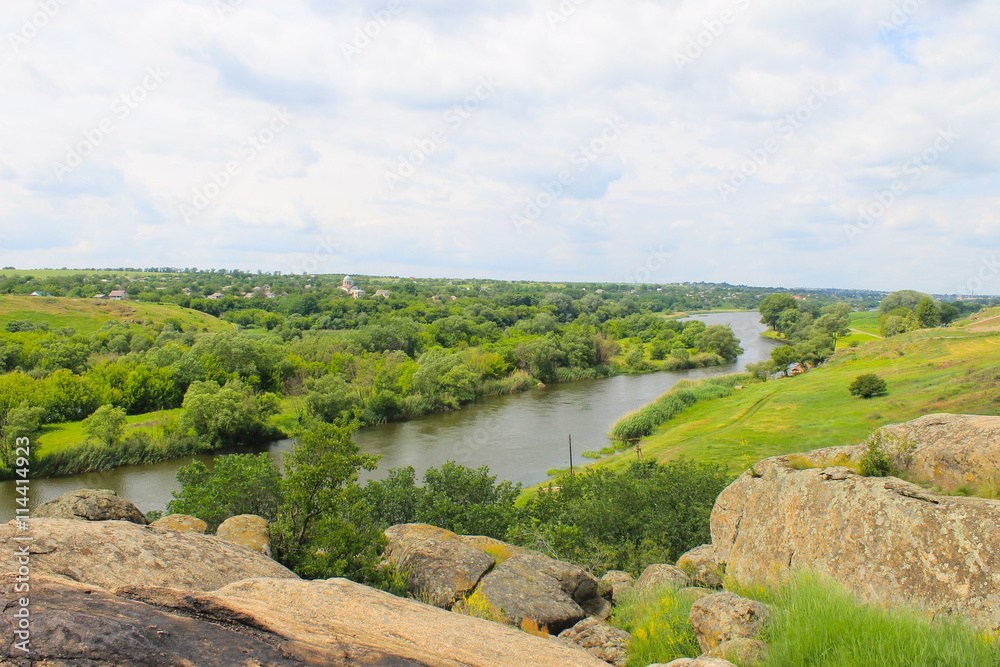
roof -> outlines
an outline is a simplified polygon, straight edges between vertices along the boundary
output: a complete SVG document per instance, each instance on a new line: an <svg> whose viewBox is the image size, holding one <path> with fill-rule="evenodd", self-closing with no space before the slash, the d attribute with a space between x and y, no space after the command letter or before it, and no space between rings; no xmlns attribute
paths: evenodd
<svg viewBox="0 0 1000 667"><path fill-rule="evenodd" d="M113 290L108 293L108 296L112 297L117 296L126 296L127 292L124 290Z"/></svg>

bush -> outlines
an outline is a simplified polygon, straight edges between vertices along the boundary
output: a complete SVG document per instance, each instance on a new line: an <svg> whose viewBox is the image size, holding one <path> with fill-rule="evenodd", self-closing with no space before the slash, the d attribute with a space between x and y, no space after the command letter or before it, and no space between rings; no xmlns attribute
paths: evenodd
<svg viewBox="0 0 1000 667"><path fill-rule="evenodd" d="M849 390L852 395L867 399L887 393L887 384L882 378L873 373L868 373L856 377L849 386Z"/></svg>
<svg viewBox="0 0 1000 667"><path fill-rule="evenodd" d="M632 634L632 641L627 666L644 667L652 663L666 663L684 657L697 656L702 653L693 629L689 622L690 608L697 597L680 593L675 587L665 586L638 593L629 590L617 606L609 623Z"/></svg>
<svg viewBox="0 0 1000 667"><path fill-rule="evenodd" d="M622 569L637 575L649 564L671 562L691 548L710 541L709 517L716 498L729 482L730 476L719 466L679 460L667 464L635 463L625 470L592 469L559 479L560 491L543 491L528 503L517 524L508 536L508 541L543 551L556 558L570 560L601 573L610 569Z"/></svg>

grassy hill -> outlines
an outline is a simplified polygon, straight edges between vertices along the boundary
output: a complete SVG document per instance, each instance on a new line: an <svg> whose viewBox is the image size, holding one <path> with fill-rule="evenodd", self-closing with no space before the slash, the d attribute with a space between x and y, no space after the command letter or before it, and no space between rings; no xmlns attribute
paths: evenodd
<svg viewBox="0 0 1000 667"><path fill-rule="evenodd" d="M186 329L191 326L214 332L230 329L232 325L208 314L170 304L161 304L50 297L41 297L2 295L0 299L0 323L12 320L29 320L48 323L51 329L72 327L79 333L90 333L96 331L107 321L160 323L170 318L177 318Z"/></svg>
<svg viewBox="0 0 1000 667"><path fill-rule="evenodd" d="M928 413L944 412L1000 415L1000 334L993 332L976 333L974 323L965 327L921 331L841 351L829 363L804 375L748 386L730 397L694 405L640 444L646 459L667 460L678 456L721 463L736 471L761 458L835 445L857 444L873 430L885 424L906 421ZM875 371L889 383L888 395L866 400L851 396L846 387L855 376ZM604 459L596 465L619 467L636 458L634 449Z"/></svg>

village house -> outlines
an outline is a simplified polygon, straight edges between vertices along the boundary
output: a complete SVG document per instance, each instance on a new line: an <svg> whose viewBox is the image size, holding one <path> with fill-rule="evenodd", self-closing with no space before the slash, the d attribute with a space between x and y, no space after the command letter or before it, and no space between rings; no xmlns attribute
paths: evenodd
<svg viewBox="0 0 1000 667"><path fill-rule="evenodd" d="M113 290L108 293L107 298L111 300L128 300L128 295L125 290Z"/></svg>
<svg viewBox="0 0 1000 667"><path fill-rule="evenodd" d="M383 297L387 299L388 299L390 295L390 291L389 290L379 289L381 290L377 290L374 296L377 297Z"/></svg>

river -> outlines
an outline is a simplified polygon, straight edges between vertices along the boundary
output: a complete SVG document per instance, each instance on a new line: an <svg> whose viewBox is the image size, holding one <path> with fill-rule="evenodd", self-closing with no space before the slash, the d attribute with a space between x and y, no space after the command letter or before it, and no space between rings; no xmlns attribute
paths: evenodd
<svg viewBox="0 0 1000 667"><path fill-rule="evenodd" d="M427 467L437 467L449 459L470 467L489 466L492 475L529 485L547 480L546 470L569 466L568 437L572 436L575 465L588 462L579 455L583 450L599 450L609 444L607 432L619 417L654 400L682 379L697 379L740 371L747 364L766 359L777 343L760 335L765 330L756 311L695 316L709 324L730 324L745 351L736 363L712 368L636 375L552 385L520 394L484 398L456 412L433 414L405 422L365 428L357 433L356 440L363 451L381 455L380 467L365 478L385 478L388 469L410 465L421 475ZM163 509L179 486L175 478L178 468L193 461L192 456L145 466L128 466L102 472L32 481L30 488L31 506L81 488L110 488L145 511ZM0 483L0 516L4 522L13 519L16 499L13 481ZM284 439L266 446L240 451L267 451L276 461L293 443ZM209 463L215 455L194 457Z"/></svg>

